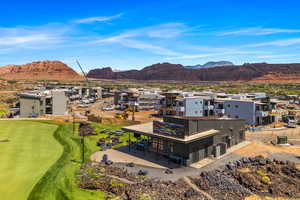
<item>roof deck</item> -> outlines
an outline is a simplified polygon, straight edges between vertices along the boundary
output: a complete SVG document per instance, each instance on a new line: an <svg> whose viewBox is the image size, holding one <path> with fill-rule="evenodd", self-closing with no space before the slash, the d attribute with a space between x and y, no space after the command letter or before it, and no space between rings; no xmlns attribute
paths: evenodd
<svg viewBox="0 0 300 200"><path fill-rule="evenodd" d="M149 122L149 123L140 124L131 126L129 126L122 128L125 131L131 132L135 133L152 137L162 138L164 139L171 140L183 143L188 143L192 142L201 138L204 138L212 136L218 133L220 131L213 129L197 133L190 136L186 136L183 138L174 137L156 133L153 132L153 122Z"/></svg>

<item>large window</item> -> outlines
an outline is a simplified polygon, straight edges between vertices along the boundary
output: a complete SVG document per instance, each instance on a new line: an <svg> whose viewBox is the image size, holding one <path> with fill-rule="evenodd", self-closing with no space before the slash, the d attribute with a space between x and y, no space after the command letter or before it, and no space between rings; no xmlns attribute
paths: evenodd
<svg viewBox="0 0 300 200"><path fill-rule="evenodd" d="M163 151L164 150L163 147L163 140L157 139L158 138L153 138L152 146L156 151L158 148L158 151Z"/></svg>
<svg viewBox="0 0 300 200"><path fill-rule="evenodd" d="M171 153L174 153L174 144L171 142L169 142L169 149Z"/></svg>

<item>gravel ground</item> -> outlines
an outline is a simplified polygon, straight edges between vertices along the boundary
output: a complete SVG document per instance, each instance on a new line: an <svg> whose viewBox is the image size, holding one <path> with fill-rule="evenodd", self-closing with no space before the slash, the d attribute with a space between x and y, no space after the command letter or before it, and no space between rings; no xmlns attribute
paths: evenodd
<svg viewBox="0 0 300 200"><path fill-rule="evenodd" d="M166 174L165 171L167 169L155 168L146 166L138 165L134 164L136 165L133 167L129 167L124 163L115 163L114 165L121 167L123 167L129 171L127 172L136 173L136 175L139 171L140 170L144 170L148 172L147 177L151 178L155 178L166 181L168 180L175 181L179 179L185 177L183 176L188 176L199 175L200 172L199 169L188 167L183 167L174 169L170 169L173 171L173 174Z"/></svg>
<svg viewBox="0 0 300 200"><path fill-rule="evenodd" d="M284 153L270 153L268 156L268 158L280 160L286 161L286 160L294 162L297 164L300 164L300 155L298 156L291 154L286 153L282 152Z"/></svg>
<svg viewBox="0 0 300 200"><path fill-rule="evenodd" d="M138 173L139 171L140 170L144 170L148 172L147 177L152 178L157 178L161 180L167 181L168 180L175 181L186 176L191 176L189 177L198 176L201 172L208 171L212 171L218 169L223 169L227 163L241 159L243 156L236 154L232 153L221 158L199 169L191 167L183 167L174 169L170 169L173 171L173 174L167 174L165 173L165 169L149 167L148 166L136 165L136 163L134 167L130 167L126 166L126 163L115 163L114 165L121 167L123 167L129 171L127 172ZM267 157L271 159L275 158L276 159L286 161L291 161L297 163L295 164L300 164L300 159L299 155L298 157L292 154L284 153L270 153Z"/></svg>
<svg viewBox="0 0 300 200"><path fill-rule="evenodd" d="M223 157L199 169L191 167L183 167L179 168L171 169L173 172L173 174L166 174L164 169L149 167L148 166L136 165L136 163L134 167L129 167L124 163L116 163L114 164L120 167L123 167L128 170L128 171L134 173L138 173L140 169L141 170L145 170L148 172L147 177L152 178L157 178L163 180L168 180L175 181L186 176L196 176L200 174L201 172L206 171L211 171L220 168L224 168L225 164L231 161L239 160L242 156L234 154L230 154L228 155Z"/></svg>

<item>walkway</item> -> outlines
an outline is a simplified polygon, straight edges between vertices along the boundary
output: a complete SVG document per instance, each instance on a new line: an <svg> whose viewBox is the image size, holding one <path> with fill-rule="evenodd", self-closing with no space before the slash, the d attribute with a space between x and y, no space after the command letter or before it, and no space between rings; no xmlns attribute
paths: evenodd
<svg viewBox="0 0 300 200"><path fill-rule="evenodd" d="M105 151L99 151L93 154L91 158L92 161L100 162L101 161L104 154L108 155L108 159L111 160L116 163L130 163L132 162L138 165L141 165L156 168L167 169L164 166L150 161L143 158L138 157L134 155L117 150L113 149L109 149Z"/></svg>
<svg viewBox="0 0 300 200"><path fill-rule="evenodd" d="M187 185L188 185L195 191L200 193L204 195L207 199L214 200L214 198L210 195L204 191L200 189L193 183L192 182L188 177L184 177L183 179Z"/></svg>

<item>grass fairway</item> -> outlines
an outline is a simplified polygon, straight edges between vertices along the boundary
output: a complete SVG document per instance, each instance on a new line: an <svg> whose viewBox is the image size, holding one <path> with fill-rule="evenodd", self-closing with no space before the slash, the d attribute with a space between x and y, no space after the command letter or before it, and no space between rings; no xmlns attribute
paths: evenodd
<svg viewBox="0 0 300 200"><path fill-rule="evenodd" d="M9 139L9 142L0 142L0 200L96 200L100 200L105 199L105 195L102 191L80 189L78 183L77 174L80 168L82 159L82 149L81 138L78 134L78 123L76 126L76 134L72 136L72 124L64 122L48 121L0 121L0 139ZM99 133L101 129L106 129L115 130L120 128L120 126L110 125L94 124L98 136L85 137L85 161L89 161L91 154L100 149L96 145L97 140L108 135ZM124 143L128 138L128 133L120 138Z"/></svg>
<svg viewBox="0 0 300 200"><path fill-rule="evenodd" d="M63 152L63 148L55 138L53 135L58 126L57 125L30 121L0 121L0 139L9 139L9 142L0 142L0 200L26 200L31 191L37 183L46 172L59 158Z"/></svg>

